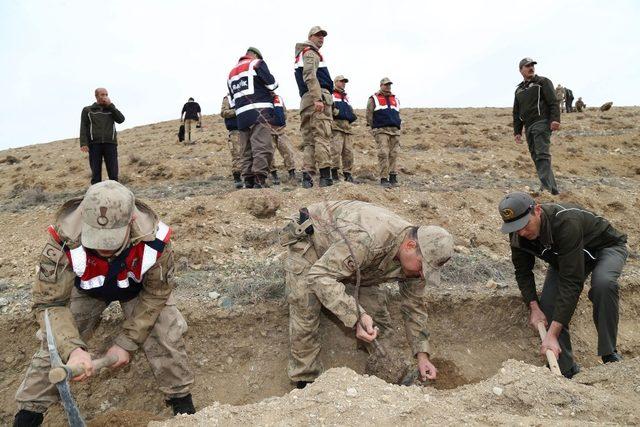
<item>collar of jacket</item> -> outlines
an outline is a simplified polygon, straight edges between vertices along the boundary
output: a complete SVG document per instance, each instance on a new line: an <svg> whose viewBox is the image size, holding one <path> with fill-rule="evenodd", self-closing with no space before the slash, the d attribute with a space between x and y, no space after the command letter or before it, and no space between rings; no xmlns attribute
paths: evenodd
<svg viewBox="0 0 640 427"><path fill-rule="evenodd" d="M377 92L376 93L386 97L387 96L393 96L393 93L391 91L387 92L383 91L384 90L380 90Z"/></svg>
<svg viewBox="0 0 640 427"><path fill-rule="evenodd" d="M408 227L399 234L393 241L391 245L391 249L387 255L378 266L378 270L384 272L388 271L391 264L396 264L401 267L400 263L394 259L397 255L399 250L402 243L406 237L410 227ZM394 269L398 269L397 265ZM404 274L401 275L404 276Z"/></svg>
<svg viewBox="0 0 640 427"><path fill-rule="evenodd" d="M518 85L521 87L525 87L530 84L539 82L540 78L536 73L530 80L524 80Z"/></svg>
<svg viewBox="0 0 640 427"><path fill-rule="evenodd" d="M313 43L309 41L304 41L306 42L301 42L296 44L295 48L295 52L296 58L304 48L308 47L312 50L319 53L319 48L316 47Z"/></svg>
<svg viewBox="0 0 640 427"><path fill-rule="evenodd" d="M550 247L553 243L553 238L551 230L551 222L549 214L546 211L544 206L542 206L541 225L540 234L538 238L541 244L546 247Z"/></svg>
<svg viewBox="0 0 640 427"><path fill-rule="evenodd" d="M346 94L346 92L342 89L341 89L336 86L334 86L334 91L339 93L342 94Z"/></svg>

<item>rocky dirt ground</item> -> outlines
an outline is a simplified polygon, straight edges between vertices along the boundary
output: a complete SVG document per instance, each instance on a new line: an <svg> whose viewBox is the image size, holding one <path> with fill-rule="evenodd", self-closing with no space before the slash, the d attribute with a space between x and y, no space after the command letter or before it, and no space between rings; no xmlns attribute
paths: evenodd
<svg viewBox="0 0 640 427"><path fill-rule="evenodd" d="M537 194L538 182L526 148L512 142L510 109L403 109L401 187L385 191L377 185L375 144L362 123L355 127L356 184L340 183L330 188L306 190L288 182L268 190L232 190L225 130L219 117L207 116L194 146L177 144L177 120L125 130L119 134L121 179L146 201L174 228L179 305L190 325L187 342L197 377L193 392L197 408L209 407L195 417L176 419L175 424L347 424L436 423L529 424L639 423L635 409L640 405L640 331L636 323L640 313L639 222L635 213L640 207L640 108L632 107L563 115L562 130L553 135L552 155L562 195ZM283 299L282 249L277 242L277 229L300 207L320 200L357 199L387 206L418 224L436 224L448 228L456 238L457 253L446 269L441 287L430 291L431 327L439 380L425 387L399 388L363 375L366 355L330 315L323 320L323 363L331 370L306 391L293 391L286 377L287 309ZM513 190L531 191L541 201L575 202L600 213L629 235L630 256L621 281L622 295L619 343L626 362L613 366L600 366L595 353L595 337L588 300L584 294L572 326L577 357L586 370L573 381L554 379L544 370L536 351L537 336L526 327L526 314L514 281L507 243L499 231L500 220L496 207L503 194ZM13 396L37 343L30 308L29 290L37 259L46 238L44 231L62 200L82 194L89 182L88 163L75 138L0 152L0 259L0 425L9 423L15 410ZM170 417L142 354L136 354L131 365L118 372L105 372L88 382L72 387L84 415L96 425L144 425L153 419ZM117 305L106 311L103 322L91 344L98 354L114 335L121 318ZM294 146L300 146L299 120L292 110L288 130ZM58 405L50 410L45 420L49 426L64 423L64 413ZM393 297L392 316L398 320L397 347L405 349L398 305ZM545 267L538 265L537 274L542 277Z"/></svg>

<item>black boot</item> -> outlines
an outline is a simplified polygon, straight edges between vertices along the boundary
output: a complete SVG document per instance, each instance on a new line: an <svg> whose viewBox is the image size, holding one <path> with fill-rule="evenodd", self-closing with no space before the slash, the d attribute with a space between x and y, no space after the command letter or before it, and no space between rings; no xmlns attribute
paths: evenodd
<svg viewBox="0 0 640 427"><path fill-rule="evenodd" d="M244 178L244 188L249 189L250 189L254 188L255 184L255 180L254 176L248 176Z"/></svg>
<svg viewBox="0 0 640 427"><path fill-rule="evenodd" d="M243 187L243 183L242 181L240 172L234 172L233 175L234 183L234 187L237 189L242 189Z"/></svg>
<svg viewBox="0 0 640 427"><path fill-rule="evenodd" d="M332 180L336 182L340 180L338 172L338 168L331 168L331 176Z"/></svg>
<svg viewBox="0 0 640 427"><path fill-rule="evenodd" d="M581 370L580 366L578 364L574 364L568 371L562 373L562 375L568 379L572 379L573 377L574 376L580 372Z"/></svg>
<svg viewBox="0 0 640 427"><path fill-rule="evenodd" d="M614 350L614 352L610 354L606 355L604 355L601 357L604 364L615 362L619 362L623 360L623 357L616 351L618 350Z"/></svg>
<svg viewBox="0 0 640 427"><path fill-rule="evenodd" d="M296 388L299 389L304 389L307 385L312 383L312 381L297 381L296 384Z"/></svg>
<svg viewBox="0 0 640 427"><path fill-rule="evenodd" d="M271 172L272 182L273 186L280 185L280 182L281 184L279 177L276 170L275 172L275 170Z"/></svg>
<svg viewBox="0 0 640 427"><path fill-rule="evenodd" d="M187 395L182 397L172 398L165 401L167 406L171 406L173 410L174 415L183 414L195 414L195 408L192 401L192 394Z"/></svg>
<svg viewBox="0 0 640 427"><path fill-rule="evenodd" d="M388 179L386 178L381 178L380 181L380 185L385 188L391 188L392 186Z"/></svg>
<svg viewBox="0 0 640 427"><path fill-rule="evenodd" d="M268 186L266 183L266 177L261 175L255 175L255 183L253 188L256 189L268 188Z"/></svg>
<svg viewBox="0 0 640 427"><path fill-rule="evenodd" d="M295 183L296 179L296 176L295 169L292 169L288 171L289 180L291 183Z"/></svg>
<svg viewBox="0 0 640 427"><path fill-rule="evenodd" d="M354 182L352 174L349 172L345 172L343 173L345 181L348 182L352 183Z"/></svg>
<svg viewBox="0 0 640 427"><path fill-rule="evenodd" d="M23 409L16 413L14 420L13 427L37 427L41 425L43 421L44 414Z"/></svg>
<svg viewBox="0 0 640 427"><path fill-rule="evenodd" d="M313 180L310 174L306 172L303 172L303 177L302 184L303 188L308 189L313 187Z"/></svg>
<svg viewBox="0 0 640 427"><path fill-rule="evenodd" d="M393 173L390 173L389 178L389 182L392 186L396 186L398 185L397 174Z"/></svg>
<svg viewBox="0 0 640 427"><path fill-rule="evenodd" d="M325 167L327 168L321 168L320 171L320 187L324 187L331 186L333 185L333 181L331 177L331 171L329 167Z"/></svg>

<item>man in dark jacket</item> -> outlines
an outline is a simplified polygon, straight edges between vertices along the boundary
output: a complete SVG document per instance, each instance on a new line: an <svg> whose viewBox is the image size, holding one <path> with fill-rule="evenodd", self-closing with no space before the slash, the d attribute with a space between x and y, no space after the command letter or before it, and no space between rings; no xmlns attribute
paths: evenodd
<svg viewBox="0 0 640 427"><path fill-rule="evenodd" d="M573 112L573 103L574 97L572 92L569 88L565 88L565 109L567 113L569 113Z"/></svg>
<svg viewBox="0 0 640 427"><path fill-rule="evenodd" d="M527 193L515 192L504 197L499 206L499 211L503 221L502 232L509 235L516 280L525 302L530 308L529 325L537 330L537 324L542 322L549 328L540 350L543 356L547 350L552 350L556 356L563 375L570 378L580 370L574 362L569 333L569 323L575 310L587 276L591 273L591 288L587 294L593 305L593 319L598 335L598 352L604 363L615 362L623 359L616 349L619 312L618 280L627 257L626 235L619 232L605 219L576 205L551 203L539 205ZM533 271L536 257L548 263L547 272L540 299L537 294Z"/></svg>
<svg viewBox="0 0 640 427"><path fill-rule="evenodd" d="M527 142L530 154L534 162L541 185L541 189L546 189L553 194L558 194L558 189L551 166L550 141L551 132L559 130L560 126L560 113L553 85L549 79L535 74L535 62L530 58L523 58L518 65L524 80L516 87L513 111L513 125L516 144L522 143L522 132L525 127Z"/></svg>
<svg viewBox="0 0 640 427"><path fill-rule="evenodd" d="M121 124L126 119L110 100L108 92L105 88L96 88L95 92L96 102L90 106L84 107L81 114L80 141L81 151L89 153L89 161L92 174L91 185L102 181L102 159L104 159L109 179L118 181L117 136L115 123Z"/></svg>
<svg viewBox="0 0 640 427"><path fill-rule="evenodd" d="M187 103L184 104L181 114L181 120L185 126L185 144L190 144L195 142L192 142L191 133L194 124L201 124L201 108L199 104L195 101L193 97L190 97Z"/></svg>

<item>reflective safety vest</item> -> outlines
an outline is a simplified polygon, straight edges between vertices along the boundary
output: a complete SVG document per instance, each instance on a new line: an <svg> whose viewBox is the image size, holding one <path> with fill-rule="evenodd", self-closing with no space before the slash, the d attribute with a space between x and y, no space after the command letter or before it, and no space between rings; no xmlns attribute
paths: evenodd
<svg viewBox="0 0 640 427"><path fill-rule="evenodd" d="M230 71L227 84L231 98L234 102L237 120L238 130L245 130L256 123L261 122L271 122L273 113L272 92L279 86L263 60L242 56L235 67Z"/></svg>
<svg viewBox="0 0 640 427"><path fill-rule="evenodd" d="M372 128L395 127L399 129L401 125L399 101L394 94L386 96L380 93L376 93L370 97L374 100L374 109L372 123Z"/></svg>
<svg viewBox="0 0 640 427"><path fill-rule="evenodd" d="M301 98L309 90L303 78L303 73L304 63L303 56L308 50L314 50L310 47L306 47L295 57L295 76ZM314 51L319 55L320 59L319 65L316 74L318 80L321 87L333 93L334 86L328 69L320 52Z"/></svg>
<svg viewBox="0 0 640 427"><path fill-rule="evenodd" d="M76 276L75 285L80 291L100 300L109 301L127 301L136 297L142 289L142 281L146 272L157 262L170 238L172 231L166 224L159 222L155 240L147 242L143 241L123 250L120 254L110 261L98 255L96 251L86 248L81 245L74 249L65 248L54 227L50 226L48 230L50 234L63 248L70 265Z"/></svg>
<svg viewBox="0 0 640 427"><path fill-rule="evenodd" d="M356 120L356 117L351 106L347 95L345 92L341 92L337 90L333 90L333 103L334 107L338 109L338 115L333 118L339 120L347 120L350 124Z"/></svg>
<svg viewBox="0 0 640 427"><path fill-rule="evenodd" d="M273 99L274 111L274 117L272 123L274 126L281 127L286 126L286 121L285 108L284 103L282 99L279 95L274 95Z"/></svg>

